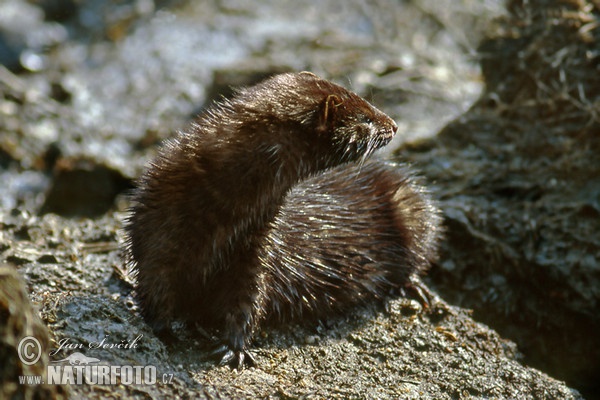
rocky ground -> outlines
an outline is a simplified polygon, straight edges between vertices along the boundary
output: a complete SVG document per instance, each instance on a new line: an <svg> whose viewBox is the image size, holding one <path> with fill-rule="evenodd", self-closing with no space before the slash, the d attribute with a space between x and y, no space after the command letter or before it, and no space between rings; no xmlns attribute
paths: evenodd
<svg viewBox="0 0 600 400"><path fill-rule="evenodd" d="M0 336L4 395L20 391L27 396L144 397L155 396L326 398L582 398L597 398L600 369L600 268L599 43L600 5L593 1L509 1L506 9L495 1L411 1L343 2L258 2L224 1L206 2L134 0L117 2L58 0L6 0L0 6L0 260ZM176 344L164 345L140 319L132 294L133 286L119 255L120 229L128 204L126 193L159 143L232 85L248 84L277 71L309 70L352 88L399 121L399 137L380 156L411 162L429 182L444 211L448 234L441 259L425 280L439 296L427 311L411 299L391 299L386 309L368 308L316 327L296 326L261 333L254 350L259 366L239 372L214 365L207 341L181 326ZM108 365L155 365L159 374L155 385L68 385L48 388L14 386L17 374L34 373L16 358L17 337L28 332L50 339L46 353L66 343L85 345L81 352ZM87 348L104 339L106 343L135 343L135 348ZM67 347L40 362L65 358L74 351ZM36 306L44 324L40 323L29 302Z"/></svg>

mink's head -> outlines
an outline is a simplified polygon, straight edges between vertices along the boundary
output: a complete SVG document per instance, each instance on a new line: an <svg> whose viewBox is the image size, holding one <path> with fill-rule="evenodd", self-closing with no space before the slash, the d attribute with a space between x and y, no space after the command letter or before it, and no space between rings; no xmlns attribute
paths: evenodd
<svg viewBox="0 0 600 400"><path fill-rule="evenodd" d="M258 115L262 121L267 121L272 126L296 126L301 129L290 129L282 134L302 135L296 139L313 144L315 153L324 150L332 157L332 163L358 160L367 157L375 150L389 143L398 128L391 118L354 93L334 83L324 80L309 72L278 74L257 85L238 92L238 99L242 101L246 113Z"/></svg>

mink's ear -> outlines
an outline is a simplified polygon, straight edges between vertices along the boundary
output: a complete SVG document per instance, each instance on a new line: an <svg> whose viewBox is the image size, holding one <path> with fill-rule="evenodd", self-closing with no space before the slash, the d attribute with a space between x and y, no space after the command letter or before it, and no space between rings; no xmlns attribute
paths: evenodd
<svg viewBox="0 0 600 400"><path fill-rule="evenodd" d="M315 74L309 71L303 71L299 72L299 74L304 75L310 76L316 78L317 78L319 77Z"/></svg>
<svg viewBox="0 0 600 400"><path fill-rule="evenodd" d="M336 108L340 106L344 102L336 95L332 94L327 96L320 108L321 110L320 121L319 128L325 132L332 123L336 112Z"/></svg>

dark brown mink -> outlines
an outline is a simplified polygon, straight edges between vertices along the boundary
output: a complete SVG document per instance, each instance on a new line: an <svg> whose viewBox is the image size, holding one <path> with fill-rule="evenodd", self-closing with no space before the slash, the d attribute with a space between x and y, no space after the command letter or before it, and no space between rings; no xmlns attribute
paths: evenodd
<svg viewBox="0 0 600 400"><path fill-rule="evenodd" d="M366 160L373 151L389 142L398 128L393 120L354 93L307 72L276 75L255 86L239 90L233 98L216 104L166 144L139 180L125 228L127 261L137 281L136 294L144 318L157 332L167 329L176 318L219 331L223 363L238 367L254 363L247 349L255 332L265 323L329 318L356 305L385 297L391 290L409 285L411 277L424 270L436 256L440 222L439 212L424 189L417 184L405 167Z"/></svg>

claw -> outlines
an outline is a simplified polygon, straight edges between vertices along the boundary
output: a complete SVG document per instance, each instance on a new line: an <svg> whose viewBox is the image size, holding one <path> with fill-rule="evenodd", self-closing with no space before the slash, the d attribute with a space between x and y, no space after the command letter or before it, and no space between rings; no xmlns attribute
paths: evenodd
<svg viewBox="0 0 600 400"><path fill-rule="evenodd" d="M424 310L431 309L432 304L436 301L437 295L430 290L419 278L413 276L405 286L402 291L404 296L408 297L406 292L411 292L412 297L419 302L422 306Z"/></svg>
<svg viewBox="0 0 600 400"><path fill-rule="evenodd" d="M237 366L234 361L235 357L235 353L231 350L230 349L226 349L224 354L221 359L219 363L219 365L228 365L233 368L233 367L237 367ZM241 356L242 360L240 361L243 361L243 355ZM239 361L238 359L238 363L239 365Z"/></svg>

